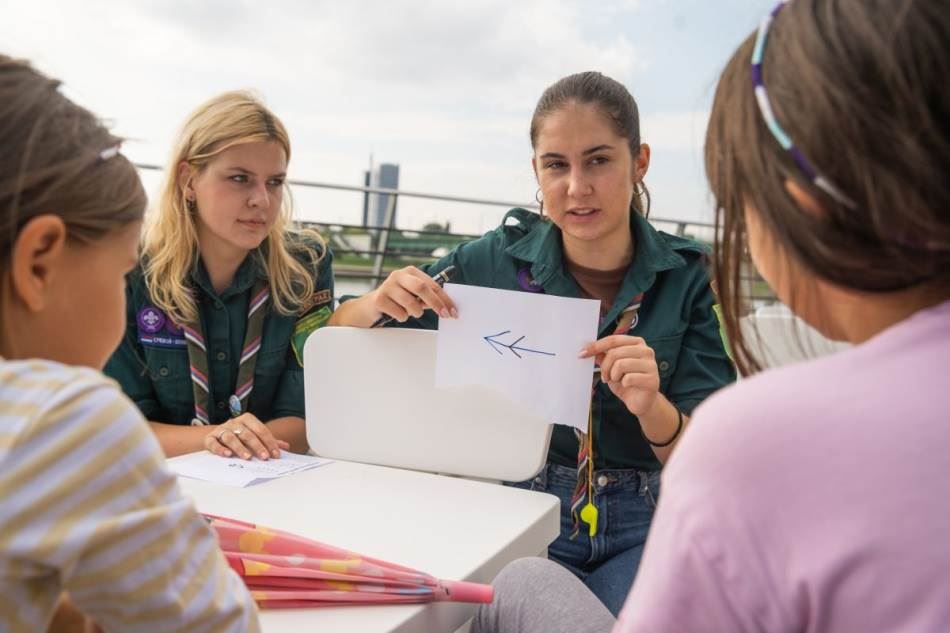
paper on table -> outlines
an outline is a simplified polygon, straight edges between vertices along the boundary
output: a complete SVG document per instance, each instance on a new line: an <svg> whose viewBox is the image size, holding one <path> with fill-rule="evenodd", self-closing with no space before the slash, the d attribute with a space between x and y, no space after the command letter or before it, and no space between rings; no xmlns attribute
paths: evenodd
<svg viewBox="0 0 950 633"><path fill-rule="evenodd" d="M331 463L331 460L305 455L300 455L283 451L280 458L264 461L254 458L247 460L236 458L226 458L215 455L207 451L200 451L169 459L166 462L170 470L179 476L232 486L241 487L307 470Z"/></svg>
<svg viewBox="0 0 950 633"><path fill-rule="evenodd" d="M436 386L440 388L471 385L487 386L524 406L547 422L574 426L586 432L591 395L593 359L578 359L577 355L583 346L596 339L599 320L599 301L452 284L447 284L444 288L459 309L458 319L440 319L437 343Z"/></svg>

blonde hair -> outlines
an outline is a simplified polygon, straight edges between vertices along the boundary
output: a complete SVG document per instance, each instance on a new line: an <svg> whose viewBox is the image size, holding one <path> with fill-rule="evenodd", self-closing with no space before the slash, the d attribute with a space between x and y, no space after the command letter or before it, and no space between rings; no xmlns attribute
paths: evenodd
<svg viewBox="0 0 950 633"><path fill-rule="evenodd" d="M273 141L281 145L289 162L291 152L288 134L281 121L252 94L243 90L222 93L198 107L186 120L170 159L165 180L156 208L147 215L142 247L144 278L152 302L178 324L195 322L198 315L197 305L187 280L197 262L198 244L194 215L189 209L179 165L186 163L192 167L191 179L222 152L233 146L252 142ZM294 229L292 223L292 198L286 188L281 208L268 236L251 254L267 274L274 308L281 314L288 315L298 313L307 307L315 290L315 270L327 248L317 231Z"/></svg>

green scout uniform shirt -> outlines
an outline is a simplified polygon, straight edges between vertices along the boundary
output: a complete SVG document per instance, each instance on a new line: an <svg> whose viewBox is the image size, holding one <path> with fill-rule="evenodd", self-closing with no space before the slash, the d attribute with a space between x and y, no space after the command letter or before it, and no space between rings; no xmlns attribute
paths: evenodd
<svg viewBox="0 0 950 633"><path fill-rule="evenodd" d="M645 292L637 324L630 334L642 337L655 352L660 380L660 391L685 414L690 414L696 406L717 389L735 380L735 370L723 347L717 318L713 310L714 300L704 262L705 248L696 242L659 232L638 214L632 214L631 224L636 254L613 305L600 325L599 339L612 334L619 314L638 293ZM457 266L451 282L510 290L522 290L517 277L520 268L530 266L531 276L549 295L583 297L580 289L563 264L561 231L552 223L525 209L512 209L500 227L482 237L462 245L438 261L421 268L430 276L451 265ZM640 432L637 419L605 384L598 380L593 399L593 411L595 468L657 470L661 465ZM578 447L572 428L556 425L553 434L548 460L561 465L576 466ZM437 328L437 316L428 310L423 317L391 326Z"/></svg>
<svg viewBox="0 0 950 633"><path fill-rule="evenodd" d="M105 367L104 372L119 382L124 392L150 421L188 425L194 417L194 399L187 348L182 331L151 303L140 266L127 277L127 330L122 342ZM332 253L328 250L318 266L313 304L304 320L298 315L282 316L268 304L254 375L254 386L248 402L248 411L264 422L280 417L305 415L303 370L291 343L298 322L326 321L332 309L333 292ZM250 296L255 280L267 276L253 257L248 256L237 271L231 285L219 295L214 290L201 260L192 274L208 355L210 396L208 412L212 425L229 420L228 398L234 392L245 333ZM303 349L298 336L298 348Z"/></svg>

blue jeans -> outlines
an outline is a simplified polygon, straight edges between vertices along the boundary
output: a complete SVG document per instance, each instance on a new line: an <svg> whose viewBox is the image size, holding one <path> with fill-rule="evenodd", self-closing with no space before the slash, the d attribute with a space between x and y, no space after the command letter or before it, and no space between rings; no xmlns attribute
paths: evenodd
<svg viewBox="0 0 950 633"><path fill-rule="evenodd" d="M615 616L619 613L634 580L659 494L660 471L602 470L594 473L594 502L599 512L597 534L591 538L586 523L581 522L578 536L573 541L569 539L572 531L570 503L576 482L576 469L549 463L534 480L512 484L519 487L553 494L561 499L561 531L559 537L549 548L549 556L573 573L596 595Z"/></svg>

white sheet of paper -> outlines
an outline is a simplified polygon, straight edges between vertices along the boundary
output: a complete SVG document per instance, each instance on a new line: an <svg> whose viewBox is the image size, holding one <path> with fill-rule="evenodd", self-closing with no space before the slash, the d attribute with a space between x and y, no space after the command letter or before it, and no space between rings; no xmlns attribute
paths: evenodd
<svg viewBox="0 0 950 633"><path fill-rule="evenodd" d="M440 319L437 343L436 388L472 385L488 387L523 405L546 421L576 427L586 432L591 395L593 359L580 359L576 356L583 346L596 339L599 320L599 301L453 284L446 284L445 289L458 308L459 319Z"/></svg>
<svg viewBox="0 0 950 633"><path fill-rule="evenodd" d="M282 451L280 458L263 461L255 457L250 460L220 457L207 451L200 451L168 459L166 463L170 470L179 476L237 487L243 487L325 465L333 461L312 456L296 454Z"/></svg>

